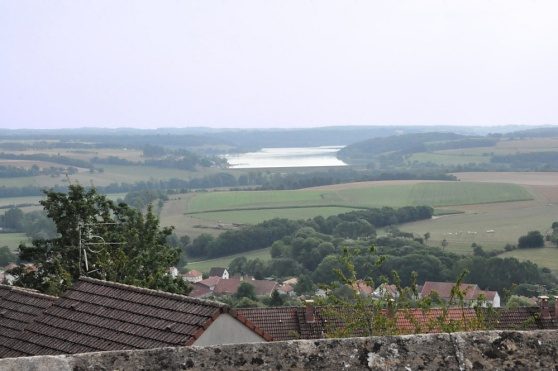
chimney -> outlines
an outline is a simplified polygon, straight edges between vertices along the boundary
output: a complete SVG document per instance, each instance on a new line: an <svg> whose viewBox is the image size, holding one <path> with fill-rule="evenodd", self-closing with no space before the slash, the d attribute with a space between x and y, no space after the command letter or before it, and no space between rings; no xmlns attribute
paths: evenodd
<svg viewBox="0 0 558 371"><path fill-rule="evenodd" d="M538 297L539 301L540 313L541 319L546 320L551 319L549 308L549 297L547 296L540 296Z"/></svg>
<svg viewBox="0 0 558 371"><path fill-rule="evenodd" d="M305 314L305 319L307 323L315 323L315 315L314 308L313 303L314 305L314 300L306 300L305 303L306 303Z"/></svg>

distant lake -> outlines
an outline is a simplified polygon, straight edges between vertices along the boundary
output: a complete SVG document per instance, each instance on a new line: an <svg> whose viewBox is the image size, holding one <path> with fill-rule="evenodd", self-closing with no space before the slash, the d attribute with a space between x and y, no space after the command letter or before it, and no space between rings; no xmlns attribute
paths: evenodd
<svg viewBox="0 0 558 371"><path fill-rule="evenodd" d="M226 155L224 156L229 163L231 168L242 168L246 169L253 168L299 167L336 166L346 166L347 164L336 158L336 153L344 146L323 146L319 147L278 148L264 148L257 152L251 152L247 153Z"/></svg>

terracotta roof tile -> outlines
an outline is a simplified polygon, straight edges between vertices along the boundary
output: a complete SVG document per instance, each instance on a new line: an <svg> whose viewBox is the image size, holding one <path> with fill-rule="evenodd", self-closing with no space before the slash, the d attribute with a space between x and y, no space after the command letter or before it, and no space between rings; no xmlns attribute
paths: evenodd
<svg viewBox="0 0 558 371"><path fill-rule="evenodd" d="M439 297L442 299L447 300L451 297L451 291L455 284L450 282L438 282L426 281L423 286L421 292L421 296L425 297L429 296L432 292L437 292ZM464 292L464 300L473 300L477 299L478 295L480 294L480 290L476 284L470 284L464 283L459 286L460 291Z"/></svg>
<svg viewBox="0 0 558 371"><path fill-rule="evenodd" d="M15 350L21 355L54 354L114 350L135 349L188 345L193 342L214 319L221 314L228 311L228 307L220 303L152 290L87 278L81 278L77 283L43 313L35 318L33 325L26 328L5 352L0 351L0 357L11 356Z"/></svg>
<svg viewBox="0 0 558 371"><path fill-rule="evenodd" d="M242 281L238 278L233 278L229 279L221 279L217 284L214 289L214 293L221 295L232 295L236 293Z"/></svg>
<svg viewBox="0 0 558 371"><path fill-rule="evenodd" d="M214 276L200 281L198 283L206 286L210 288L212 288L216 286L221 279L222 278Z"/></svg>
<svg viewBox="0 0 558 371"><path fill-rule="evenodd" d="M331 329L338 329L345 325L343 318L351 318L356 315L353 309L349 307L332 307L326 308L317 306L313 308L315 321L310 323L306 318L306 307L249 308L237 309L237 312L260 327L276 341L299 339L313 339L324 338ZM454 307L447 310L445 325L453 324L473 330L481 325L487 328L524 330L535 329L558 329L558 321L554 314L550 320L541 320L539 314L539 308L520 308L514 309L498 308L492 309L480 308L485 312L478 316L474 308L458 308ZM443 317L443 310L439 308L433 308L429 310L416 309L400 310L396 312L396 320L397 332L402 334L442 332L438 320ZM351 336L362 336L363 332L355 329ZM387 315L387 311L383 310L383 315Z"/></svg>
<svg viewBox="0 0 558 371"><path fill-rule="evenodd" d="M246 308L236 309L236 312L240 315L246 318L262 329L271 336L274 341L291 340L300 338L300 334L299 321L297 311L302 308L294 307L278 307L274 308Z"/></svg>
<svg viewBox="0 0 558 371"><path fill-rule="evenodd" d="M52 296L45 295L32 290L6 285L0 285L0 354L4 352L16 355L20 355L21 353L10 348L15 338L19 336L25 326L48 307L52 305L57 298Z"/></svg>

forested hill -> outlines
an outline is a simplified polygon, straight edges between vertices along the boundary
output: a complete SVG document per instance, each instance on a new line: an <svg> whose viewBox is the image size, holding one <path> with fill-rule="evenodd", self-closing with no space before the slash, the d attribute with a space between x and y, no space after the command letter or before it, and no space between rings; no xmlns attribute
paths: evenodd
<svg viewBox="0 0 558 371"><path fill-rule="evenodd" d="M383 138L374 138L352 144L347 146L338 152L338 157L347 162L360 162L367 161L371 158L379 155L396 153L402 155L414 153L447 149L454 149L476 147L487 147L495 145L499 139L494 137L474 136L470 136L449 132L429 132L427 133L416 133L390 136Z"/></svg>
<svg viewBox="0 0 558 371"><path fill-rule="evenodd" d="M265 147L296 147L346 145L360 142L364 139L392 137L400 138L418 133L437 132L451 132L470 135L484 135L493 131L497 128L483 127L435 126L331 126L327 127L276 129L218 129L194 127L190 128L164 128L151 130L123 128L117 129L99 129L91 128L73 129L39 130L22 129L16 130L0 129L0 139L13 142L14 150L24 150L21 140L35 140L34 147L41 144L45 147L52 146L51 140L56 141L59 146L91 148L111 148L115 147L140 148L148 144L170 148L185 148L197 152L196 148L206 151L208 147L225 151L239 151L254 150ZM517 127L498 127L496 131L500 133L506 133L518 128Z"/></svg>

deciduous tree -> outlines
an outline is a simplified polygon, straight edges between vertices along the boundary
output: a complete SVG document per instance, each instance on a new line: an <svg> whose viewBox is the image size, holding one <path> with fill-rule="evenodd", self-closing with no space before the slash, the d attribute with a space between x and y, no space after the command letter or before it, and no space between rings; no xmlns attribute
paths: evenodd
<svg viewBox="0 0 558 371"><path fill-rule="evenodd" d="M123 204L116 204L93 188L86 189L78 184L71 184L67 193L45 191L46 198L40 202L47 214L54 222L60 237L52 239L33 239L31 246L24 244L19 246L19 257L21 261L33 263L37 269L28 269L22 265L11 272L16 276L15 284L36 289L51 294L58 294L71 285L80 275L151 288L181 293L188 293L191 287L180 278L175 279L167 274L167 270L178 262L180 250L168 245L167 238L172 232L172 228L161 228L157 216L153 214L150 208L144 214Z"/></svg>

